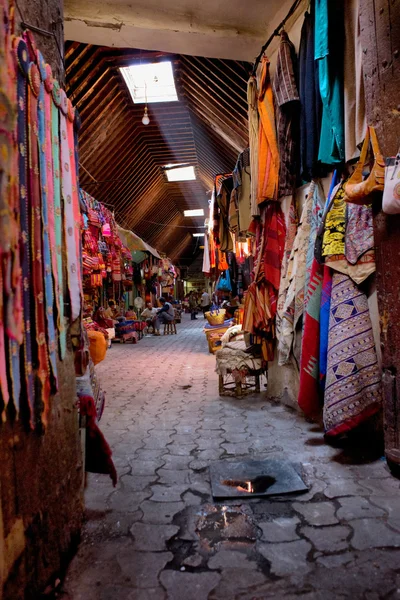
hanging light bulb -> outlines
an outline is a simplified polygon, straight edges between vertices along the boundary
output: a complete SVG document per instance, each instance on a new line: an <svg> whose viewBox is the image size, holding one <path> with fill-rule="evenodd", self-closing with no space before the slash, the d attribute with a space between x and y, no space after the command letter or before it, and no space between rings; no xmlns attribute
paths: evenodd
<svg viewBox="0 0 400 600"><path fill-rule="evenodd" d="M145 80L145 103L144 114L142 118L142 124L146 126L149 125L150 121L150 119L148 115L147 100L147 85Z"/></svg>
<svg viewBox="0 0 400 600"><path fill-rule="evenodd" d="M143 118L142 116L142 124L146 126L149 125L150 121L150 119L148 115L148 111L147 106L145 106Z"/></svg>

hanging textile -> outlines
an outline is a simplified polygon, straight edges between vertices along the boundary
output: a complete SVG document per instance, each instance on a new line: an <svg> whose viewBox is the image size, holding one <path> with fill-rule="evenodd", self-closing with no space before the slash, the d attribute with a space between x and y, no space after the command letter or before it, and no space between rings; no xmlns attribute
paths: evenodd
<svg viewBox="0 0 400 600"><path fill-rule="evenodd" d="M291 195L295 189L297 168L297 149L299 133L300 101L297 86L297 60L294 46L288 37L287 33L283 30L281 34L277 60L276 70L273 82L274 97L277 108L277 138L279 150L280 161L278 198Z"/></svg>
<svg viewBox="0 0 400 600"><path fill-rule="evenodd" d="M67 122L68 106L68 101L65 93L62 89L60 90L61 98L60 109L59 114L60 118L61 148L61 175L62 193L64 204L64 224L65 238L67 253L67 273L69 290L71 303L71 317L73 321L79 317L81 308L81 283L79 263L80 256L77 253L77 240L76 238L79 225L76 220L76 209L75 205L78 198L77 190L74 190L73 175L73 168L72 157L69 151L69 126Z"/></svg>
<svg viewBox="0 0 400 600"><path fill-rule="evenodd" d="M57 323L59 335L60 357L63 361L66 351L66 330L64 320L64 300L63 287L64 283L62 253L62 235L63 227L62 222L61 199L61 175L59 126L60 120L59 114L61 102L61 95L59 83L53 79L52 93L51 114L51 129L52 143L53 165L54 221L54 228L55 244L52 248L52 257L56 256L55 275L55 292L57 303Z"/></svg>
<svg viewBox="0 0 400 600"><path fill-rule="evenodd" d="M320 333L320 312L323 276L323 265L321 265L314 259L312 265L310 278L305 301L306 305L301 350L300 377L298 399L298 403L300 407L307 416L313 417L318 413L320 408L319 393L319 355Z"/></svg>
<svg viewBox="0 0 400 600"><path fill-rule="evenodd" d="M273 96L272 88L270 78L269 69L270 61L264 56L262 63L259 87L258 106L260 121L258 155L258 205L269 200L277 200L279 176L279 153L277 143Z"/></svg>
<svg viewBox="0 0 400 600"><path fill-rule="evenodd" d="M291 355L293 345L295 330L295 312L298 317L300 314L300 308L304 303L304 289L306 277L306 261L310 236L315 183L311 183L304 204L297 232L289 259L285 276L280 289L280 296L285 299L279 313L277 321L279 325L278 338L278 357L279 365L283 365L288 363Z"/></svg>
<svg viewBox="0 0 400 600"><path fill-rule="evenodd" d="M19 247L19 222L18 157L15 134L17 110L16 83L15 65L12 46L11 16L8 11L8 5L1 6L2 20L0 27L0 102L1 106L0 127L0 147L1 151L0 168L1 175L0 226L0 293L2 297L0 301L0 361L3 363L0 368L0 388L4 396L2 408L6 409L10 396L10 391L18 412L20 396L20 346L23 340L22 284ZM6 361L11 386L8 390Z"/></svg>
<svg viewBox="0 0 400 600"><path fill-rule="evenodd" d="M210 259L209 238L208 233L206 233L204 237L204 242L203 259L202 272L207 276L209 276L210 272L211 272Z"/></svg>
<svg viewBox="0 0 400 600"><path fill-rule="evenodd" d="M364 139L367 125L366 120L364 86L362 66L362 48L360 36L360 31L359 16L360 4L359 0L348 0L346 3L346 16L344 22L345 26L344 47L344 112L345 134L345 158L346 162L358 157L360 153L358 148L362 143Z"/></svg>
<svg viewBox="0 0 400 600"><path fill-rule="evenodd" d="M46 341L46 323L43 254L42 247L42 214L39 173L38 115L38 97L40 90L40 77L38 68L35 63L31 62L29 68L28 105L29 181L29 190L31 201L31 228L30 237L32 241L32 268L31 272L35 310L36 343L38 376L41 384L41 399L44 407L43 422L46 423L49 406L51 388L48 349Z"/></svg>
<svg viewBox="0 0 400 600"><path fill-rule="evenodd" d="M302 297L300 296L295 307L295 325L302 314L304 309L304 298L307 293L308 286L311 274L311 271L315 253L315 248L318 229L322 221L326 202L325 196L322 184L320 180L316 180L311 182L308 194L312 194L312 207L310 228L308 246L306 258L306 272L304 289L304 293Z"/></svg>
<svg viewBox="0 0 400 600"><path fill-rule="evenodd" d="M41 81L39 90L38 101L38 139L41 204L41 213L43 228L43 251L44 285L47 329L49 357L53 376L55 382L54 391L57 390L56 337L54 322L53 307L54 301L52 267L49 220L49 213L52 209L52 199L49 207L49 192L52 191L52 174L48 168L47 163L51 155L51 147L47 149L48 135L46 140L46 133L50 128L50 122L46 122L45 107L45 95L46 95L44 83L47 77L47 72L45 63L42 55L38 49L37 57L39 72ZM48 174L50 174L49 180L48 182Z"/></svg>
<svg viewBox="0 0 400 600"><path fill-rule="evenodd" d="M21 239L20 246L22 277L23 310L24 316L24 332L22 354L22 363L24 367L24 393L27 400L27 407L29 411L29 418L30 426L33 427L34 421L34 381L33 376L32 353L31 308L30 279L31 250L29 242L29 233L30 229L28 195L28 149L26 141L27 102L27 81L29 66L27 43L21 38L15 38L14 47L17 64L17 107L18 111L17 120L17 131L19 178L19 202Z"/></svg>
<svg viewBox="0 0 400 600"><path fill-rule="evenodd" d="M345 158L344 134L343 83L344 16L341 4L330 0L315 0L315 59L318 63L319 75L319 87L323 105L319 151L318 158L324 164L333 165L343 162Z"/></svg>
<svg viewBox="0 0 400 600"><path fill-rule="evenodd" d="M335 436L350 430L379 411L381 400L381 376L378 364L367 298L347 275L340 273L333 273L332 294L330 311L327 371L323 416L326 435Z"/></svg>
<svg viewBox="0 0 400 600"><path fill-rule="evenodd" d="M247 89L248 111L249 135L250 157L251 187L251 217L258 217L260 213L258 205L258 155L259 133L258 99L257 86L257 80L253 76L249 78Z"/></svg>
<svg viewBox="0 0 400 600"><path fill-rule="evenodd" d="M332 287L332 281L333 271L328 267L324 265L323 270L323 275L320 312L320 331L319 354L319 381L321 392L322 394L324 391L326 378L327 368L328 339L329 329L329 320L331 299Z"/></svg>
<svg viewBox="0 0 400 600"><path fill-rule="evenodd" d="M315 50L314 45L314 29L315 25L314 10L315 1L311 0L310 13L306 12L302 28L299 52L299 93L301 104L300 131L300 156L301 164L300 168L301 176L304 180L309 180L320 175L320 167L318 161L319 144L322 113L322 102L319 87L318 64L314 59Z"/></svg>

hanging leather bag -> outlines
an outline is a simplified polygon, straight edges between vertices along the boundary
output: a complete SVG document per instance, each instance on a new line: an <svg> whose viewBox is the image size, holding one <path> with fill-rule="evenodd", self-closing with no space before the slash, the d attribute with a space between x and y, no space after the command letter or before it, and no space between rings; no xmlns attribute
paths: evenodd
<svg viewBox="0 0 400 600"><path fill-rule="evenodd" d="M382 209L385 214L400 214L400 150L396 157L388 158L386 162L385 177L385 185L382 205Z"/></svg>
<svg viewBox="0 0 400 600"><path fill-rule="evenodd" d="M372 200L371 194L384 191L385 171L385 161L380 151L375 129L370 126L367 131L362 148L360 159L357 164L354 172L349 179L345 187L344 201L360 205L365 204L370 204ZM366 162L370 142L371 140L374 157L374 164L367 179L363 180L363 169Z"/></svg>

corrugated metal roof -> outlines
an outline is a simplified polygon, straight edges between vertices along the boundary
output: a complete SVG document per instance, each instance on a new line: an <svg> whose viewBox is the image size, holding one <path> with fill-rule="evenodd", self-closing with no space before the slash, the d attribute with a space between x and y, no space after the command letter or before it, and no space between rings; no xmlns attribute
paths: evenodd
<svg viewBox="0 0 400 600"><path fill-rule="evenodd" d="M116 217L121 226L131 229L150 244L177 261L189 262L195 257L199 243L190 234L204 223L202 218L184 218L184 209L203 207L207 211L208 199L214 176L218 173L232 171L239 152L248 146L246 84L250 66L246 63L126 49L105 48L73 42L66 45L66 60L68 93L80 113L82 124L80 135L80 182L82 187L99 200L115 208ZM149 104L150 125L144 126L141 121L145 105L133 103L118 67L136 63L153 62L167 57L172 61L179 102ZM168 183L161 167L170 163L188 163L195 166L197 181Z"/></svg>

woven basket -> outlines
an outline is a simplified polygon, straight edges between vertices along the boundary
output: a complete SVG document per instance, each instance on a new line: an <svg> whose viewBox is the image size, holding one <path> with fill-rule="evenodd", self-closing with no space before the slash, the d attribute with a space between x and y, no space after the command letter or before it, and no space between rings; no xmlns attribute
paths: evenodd
<svg viewBox="0 0 400 600"><path fill-rule="evenodd" d="M220 325L224 323L225 317L225 309L218 309L220 310L206 312L205 315L210 325Z"/></svg>

